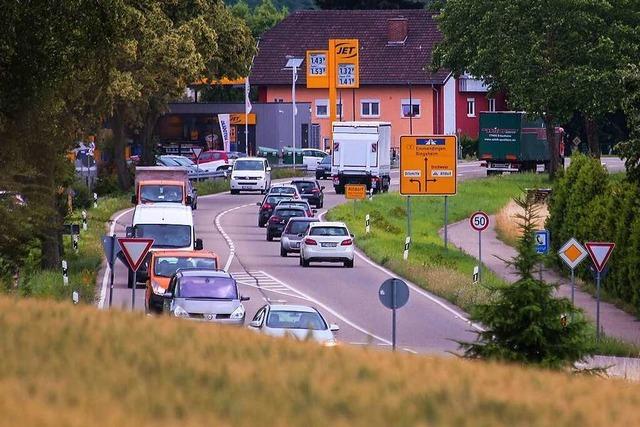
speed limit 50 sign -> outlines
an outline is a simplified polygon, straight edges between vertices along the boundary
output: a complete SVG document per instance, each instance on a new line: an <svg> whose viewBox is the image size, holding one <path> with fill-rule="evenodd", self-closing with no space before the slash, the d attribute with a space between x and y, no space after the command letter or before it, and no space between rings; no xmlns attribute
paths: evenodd
<svg viewBox="0 0 640 427"><path fill-rule="evenodd" d="M473 229L477 231L482 231L486 230L489 225L489 218L487 214L481 211L477 211L471 215L470 220L470 224Z"/></svg>

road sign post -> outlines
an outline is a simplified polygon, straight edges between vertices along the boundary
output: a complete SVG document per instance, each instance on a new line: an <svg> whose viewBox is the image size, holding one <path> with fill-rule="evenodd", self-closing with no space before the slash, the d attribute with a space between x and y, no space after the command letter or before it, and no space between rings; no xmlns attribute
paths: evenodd
<svg viewBox="0 0 640 427"><path fill-rule="evenodd" d="M605 267L610 257L612 252L615 247L615 243L609 242L586 242L585 245L588 253L597 271L596 282L596 298L597 302L596 313L596 339L599 340L600 334L600 296L601 274Z"/></svg>
<svg viewBox="0 0 640 427"><path fill-rule="evenodd" d="M107 235L103 236L102 239L103 250L110 270L109 279L109 306L111 309L112 303L113 292L114 282L114 266L116 258L117 253L121 251L115 234L111 235L112 236Z"/></svg>
<svg viewBox="0 0 640 427"><path fill-rule="evenodd" d="M356 201L365 199L367 194L366 185L362 184L346 184L345 187L345 198L353 201L353 213L354 219L356 216Z"/></svg>
<svg viewBox="0 0 640 427"><path fill-rule="evenodd" d="M392 347L395 352L396 346L396 329L396 310L404 306L408 302L409 296L409 289L405 282L399 279L391 278L383 282L379 289L378 295L381 302L385 307L392 310Z"/></svg>
<svg viewBox="0 0 640 427"><path fill-rule="evenodd" d="M444 197L444 245L446 251L448 248L448 197L446 194Z"/></svg>
<svg viewBox="0 0 640 427"><path fill-rule="evenodd" d="M471 215L470 220L470 224L472 228L478 232L478 240L479 254L478 258L479 260L478 271L478 282L481 282L482 278L482 238L481 240L482 233L489 225L489 218L487 214L481 211L477 211Z"/></svg>
<svg viewBox="0 0 640 427"><path fill-rule="evenodd" d="M136 275L137 271L142 264L147 254L154 243L154 239L144 238L135 238L119 237L117 241L122 251L124 258L133 274L132 299L132 312L135 308Z"/></svg>
<svg viewBox="0 0 640 427"><path fill-rule="evenodd" d="M571 238L562 246L558 253L561 259L567 264L571 271L571 302L574 303L575 299L575 275L574 270L588 255L587 251L575 238Z"/></svg>

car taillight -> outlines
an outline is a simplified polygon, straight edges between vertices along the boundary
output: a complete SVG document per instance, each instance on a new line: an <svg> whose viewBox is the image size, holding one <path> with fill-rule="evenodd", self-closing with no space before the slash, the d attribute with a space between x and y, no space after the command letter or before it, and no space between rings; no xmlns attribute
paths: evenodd
<svg viewBox="0 0 640 427"><path fill-rule="evenodd" d="M271 209L272 209L272 205L268 204L270 203L266 203L261 207L266 210Z"/></svg>
<svg viewBox="0 0 640 427"><path fill-rule="evenodd" d="M311 217L313 216L313 212L310 210L308 210L307 213L308 216Z"/></svg>
<svg viewBox="0 0 640 427"><path fill-rule="evenodd" d="M315 194L316 194L320 192L320 190L316 188L315 188L310 191Z"/></svg>
<svg viewBox="0 0 640 427"><path fill-rule="evenodd" d="M341 242L341 246L349 246L353 244L353 243L352 239L346 239Z"/></svg>
<svg viewBox="0 0 640 427"><path fill-rule="evenodd" d="M306 238L304 241L305 244L308 245L317 245L317 241L314 240L310 238Z"/></svg>
<svg viewBox="0 0 640 427"><path fill-rule="evenodd" d="M273 223L277 223L281 221L281 218L278 216L271 216L269 220L269 221Z"/></svg>

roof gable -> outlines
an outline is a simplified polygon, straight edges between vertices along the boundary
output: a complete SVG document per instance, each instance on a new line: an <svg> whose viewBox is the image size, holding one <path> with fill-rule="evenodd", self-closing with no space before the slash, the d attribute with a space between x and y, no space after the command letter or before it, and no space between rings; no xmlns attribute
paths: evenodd
<svg viewBox="0 0 640 427"><path fill-rule="evenodd" d="M429 70L433 48L443 38L434 19L435 13L424 10L320 10L318 11L298 11L293 13L263 35L259 43L259 50L254 60L250 76L251 83L262 85L291 84L291 72L283 69L286 63L286 55L305 56L306 50L317 49L327 49L329 38L357 38L360 42L360 85L383 84L442 84L449 73L446 69L433 73ZM405 43L388 43L388 19L407 18L408 36ZM306 85L306 72L301 72L297 84ZM302 66L306 71L306 60Z"/></svg>

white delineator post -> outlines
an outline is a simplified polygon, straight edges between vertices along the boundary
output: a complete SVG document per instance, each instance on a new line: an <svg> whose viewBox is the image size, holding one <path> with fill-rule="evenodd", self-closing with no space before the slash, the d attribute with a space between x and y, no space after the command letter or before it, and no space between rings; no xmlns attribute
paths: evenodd
<svg viewBox="0 0 640 427"><path fill-rule="evenodd" d="M63 283L65 286L68 285L69 281L68 276L68 265L66 260L62 260L61 266L62 266Z"/></svg>
<svg viewBox="0 0 640 427"><path fill-rule="evenodd" d="M365 232L368 234L370 231L370 216L368 213L365 218Z"/></svg>
<svg viewBox="0 0 640 427"><path fill-rule="evenodd" d="M82 213L82 227L84 231L86 231L88 227L87 226L87 214L86 210L83 210Z"/></svg>
<svg viewBox="0 0 640 427"><path fill-rule="evenodd" d="M408 259L409 249L411 241L411 237L407 236L405 240L404 251L403 255L403 259L406 261Z"/></svg>
<svg viewBox="0 0 640 427"><path fill-rule="evenodd" d="M97 208L98 206L98 197L97 193L94 192L93 195L94 208Z"/></svg>

